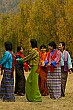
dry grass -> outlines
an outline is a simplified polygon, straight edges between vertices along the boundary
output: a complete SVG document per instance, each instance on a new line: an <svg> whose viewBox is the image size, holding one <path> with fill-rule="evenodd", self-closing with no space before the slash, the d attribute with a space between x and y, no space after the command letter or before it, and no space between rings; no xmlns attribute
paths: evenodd
<svg viewBox="0 0 73 110"><path fill-rule="evenodd" d="M61 98L57 100L50 99L49 96L42 96L42 102L27 102L26 97L27 96L16 96L16 102L2 102L0 99L0 110L73 110L73 74L69 74L67 83L66 92L66 97L65 98ZM27 74L26 74L27 76L29 75Z"/></svg>

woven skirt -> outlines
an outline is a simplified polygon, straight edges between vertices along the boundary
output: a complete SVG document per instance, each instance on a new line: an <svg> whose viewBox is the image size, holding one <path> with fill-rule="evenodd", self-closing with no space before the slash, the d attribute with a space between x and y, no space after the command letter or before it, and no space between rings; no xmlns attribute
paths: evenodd
<svg viewBox="0 0 73 110"><path fill-rule="evenodd" d="M15 101L14 90L14 79L13 75L12 70L6 70L5 68L3 76L1 83L0 92L0 98L4 100L2 101L11 101L9 102Z"/></svg>
<svg viewBox="0 0 73 110"><path fill-rule="evenodd" d="M55 99L57 99L61 97L61 68L59 67L55 68L54 67L54 72L52 74L49 70L48 73L47 80L47 84L50 96L50 98Z"/></svg>

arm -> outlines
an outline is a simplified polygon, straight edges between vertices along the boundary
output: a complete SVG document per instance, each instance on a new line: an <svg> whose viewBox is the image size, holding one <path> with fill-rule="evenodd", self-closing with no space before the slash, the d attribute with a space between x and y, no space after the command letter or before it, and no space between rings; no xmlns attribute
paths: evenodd
<svg viewBox="0 0 73 110"><path fill-rule="evenodd" d="M3 65L7 60L9 56L10 55L6 52L5 51L3 57L0 61L0 65Z"/></svg>
<svg viewBox="0 0 73 110"><path fill-rule="evenodd" d="M26 57L22 59L23 62L28 61L34 58L35 58L36 54L35 51L37 51L32 49Z"/></svg>
<svg viewBox="0 0 73 110"><path fill-rule="evenodd" d="M61 58L61 53L58 51L56 55L56 59L55 57L54 61L51 62L51 65L55 66L60 62Z"/></svg>
<svg viewBox="0 0 73 110"><path fill-rule="evenodd" d="M72 64L70 54L68 52L68 69L71 69L72 68Z"/></svg>
<svg viewBox="0 0 73 110"><path fill-rule="evenodd" d="M24 58L17 59L17 60L19 63L28 61L35 58L37 54L36 50L32 49L31 50L28 55Z"/></svg>

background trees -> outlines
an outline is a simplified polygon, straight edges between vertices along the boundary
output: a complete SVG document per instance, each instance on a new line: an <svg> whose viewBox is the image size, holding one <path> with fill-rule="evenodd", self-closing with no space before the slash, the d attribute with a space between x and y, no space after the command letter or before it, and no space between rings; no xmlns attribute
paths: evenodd
<svg viewBox="0 0 73 110"><path fill-rule="evenodd" d="M47 45L50 41L54 40L58 45L59 41L64 41L66 44L67 49L68 49L71 54L72 58L73 56L73 50L72 52L73 44L73 7L72 9L73 0L29 0L25 0L25 2L21 2L18 7L19 7L19 11L18 12L13 14L14 13L6 14L0 14L0 45L1 49L0 51L3 52L3 41L4 43L7 39L8 40L12 41L13 45L13 51L16 52L16 49L17 45L22 45L26 51L28 46L29 48L30 44L29 45L30 38L36 38L38 42L38 47L43 43Z"/></svg>

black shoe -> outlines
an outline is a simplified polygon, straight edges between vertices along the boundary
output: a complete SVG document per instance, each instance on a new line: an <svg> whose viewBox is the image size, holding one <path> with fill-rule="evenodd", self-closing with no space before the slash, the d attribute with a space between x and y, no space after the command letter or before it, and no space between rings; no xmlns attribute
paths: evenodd
<svg viewBox="0 0 73 110"><path fill-rule="evenodd" d="M14 94L17 94L17 92L14 92Z"/></svg>
<svg viewBox="0 0 73 110"><path fill-rule="evenodd" d="M3 102L15 102L15 100L3 99Z"/></svg>
<svg viewBox="0 0 73 110"><path fill-rule="evenodd" d="M65 94L61 94L61 97L65 97Z"/></svg>

